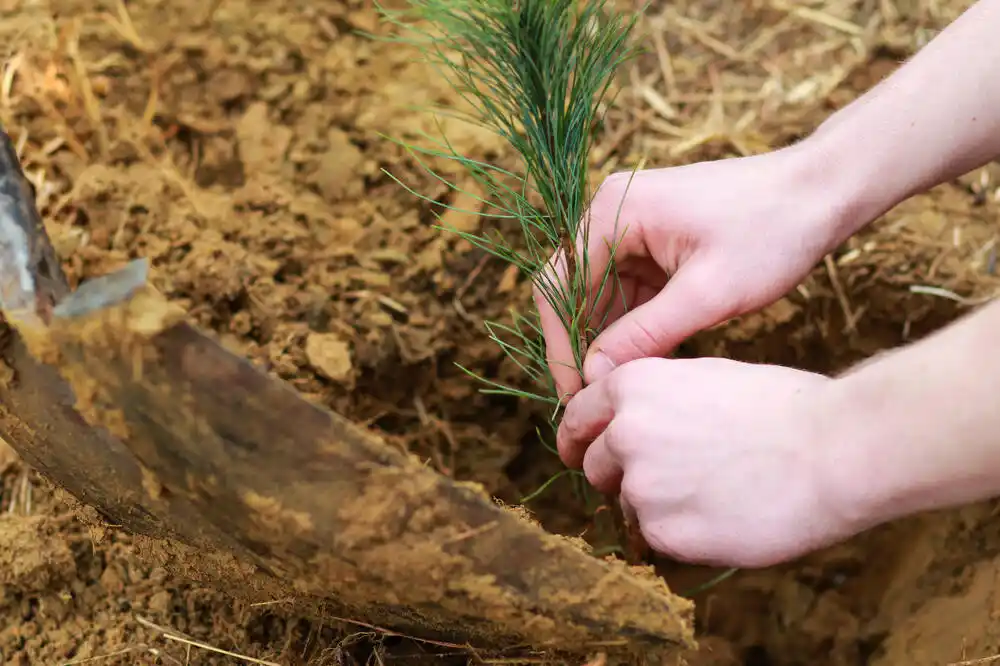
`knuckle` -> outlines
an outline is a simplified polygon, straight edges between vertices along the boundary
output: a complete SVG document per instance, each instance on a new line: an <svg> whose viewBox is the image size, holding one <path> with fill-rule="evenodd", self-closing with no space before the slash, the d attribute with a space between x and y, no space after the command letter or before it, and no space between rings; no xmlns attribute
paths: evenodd
<svg viewBox="0 0 1000 666"><path fill-rule="evenodd" d="M620 365L607 377L609 391L616 404L626 397L630 398L636 395L637 391L646 385L650 367L657 359L647 358L636 358Z"/></svg>
<svg viewBox="0 0 1000 666"><path fill-rule="evenodd" d="M567 443L575 440L579 431L578 416L579 412L571 399L565 408L559 427L559 440Z"/></svg>
<svg viewBox="0 0 1000 666"><path fill-rule="evenodd" d="M631 395L630 388L633 383L634 372L628 370L628 364L625 364L612 371L606 378L608 395L615 405L621 404L623 397Z"/></svg>
<svg viewBox="0 0 1000 666"><path fill-rule="evenodd" d="M647 523L641 525L643 535L651 549L658 552L668 554L681 561L690 562L701 561L706 555L703 545L696 536L692 534L690 530L669 520L660 520L651 524Z"/></svg>
<svg viewBox="0 0 1000 666"><path fill-rule="evenodd" d="M619 436L622 428L622 421L617 417L608 424L603 433L604 444L610 454L617 456Z"/></svg>
<svg viewBox="0 0 1000 666"><path fill-rule="evenodd" d="M608 452L618 460L623 468L634 466L634 456L636 452L635 442L640 441L635 424L628 418L619 416L609 425L604 434L604 442Z"/></svg>
<svg viewBox="0 0 1000 666"><path fill-rule="evenodd" d="M582 438L584 427L584 422L586 415L579 401L571 398L565 406L559 428L559 439L568 443L575 443Z"/></svg>
<svg viewBox="0 0 1000 666"><path fill-rule="evenodd" d="M635 347L636 353L642 353L646 350L659 348L663 340L664 336L663 332L659 332L654 328L649 326L640 318L636 318L633 322L634 337L632 343Z"/></svg>
<svg viewBox="0 0 1000 666"><path fill-rule="evenodd" d="M621 484L621 497L641 515L643 509L646 503L647 495L647 485L643 475L639 474L635 468L629 469L627 463L622 463L625 470Z"/></svg>

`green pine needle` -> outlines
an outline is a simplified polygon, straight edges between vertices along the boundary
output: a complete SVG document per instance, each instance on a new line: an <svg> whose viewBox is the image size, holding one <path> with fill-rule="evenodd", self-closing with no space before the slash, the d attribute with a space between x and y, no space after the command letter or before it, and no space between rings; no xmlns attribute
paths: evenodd
<svg viewBox="0 0 1000 666"><path fill-rule="evenodd" d="M410 0L408 10L380 10L385 18L401 30L390 40L414 46L474 110L466 119L501 136L517 155L524 171L517 173L460 154L446 138L428 140L428 146L420 148L397 140L426 172L453 191L461 191L455 183L429 166L429 160L450 162L478 183L484 193L481 213L485 221L516 220L520 230L509 238L494 226L477 235L440 225L532 278L567 330L573 346L575 370L581 374L587 347L604 324L586 303L599 302L618 286L613 257L616 243L611 244L612 260L593 285L588 284L589 257L586 251L588 227L583 220L591 199L588 185L591 138L617 68L636 53L627 42L639 14L623 15L606 10L602 0ZM537 310L526 315L512 311L511 324L485 323L490 338L536 388L530 391L511 388L467 372L486 384L484 391L534 400L553 406L553 423L561 403L548 365ZM568 279L564 285L542 277L549 260L559 250L566 252ZM421 199L432 201L394 178L402 187Z"/></svg>

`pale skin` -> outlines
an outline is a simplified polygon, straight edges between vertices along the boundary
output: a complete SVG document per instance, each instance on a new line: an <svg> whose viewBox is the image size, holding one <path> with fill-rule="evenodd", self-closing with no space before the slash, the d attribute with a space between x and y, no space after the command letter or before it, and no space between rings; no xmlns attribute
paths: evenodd
<svg viewBox="0 0 1000 666"><path fill-rule="evenodd" d="M675 346L694 333L768 305L795 287L827 252L906 198L977 168L1000 155L1000 39L1000 0L980 0L889 78L828 119L810 137L791 147L758 156L638 172L625 193L630 173L611 176L598 188L589 221L592 268L598 274L607 260L606 244L626 229L617 257L630 308L597 338L587 354L583 381L573 369L566 332L537 292L552 369L560 392L568 396L556 443L565 464L581 468L599 491L620 495L652 548L684 562L758 568L784 562L897 518L1000 496L1000 302L983 306L938 333L832 377L776 366L712 358L668 359ZM618 234L612 225L624 194Z"/></svg>

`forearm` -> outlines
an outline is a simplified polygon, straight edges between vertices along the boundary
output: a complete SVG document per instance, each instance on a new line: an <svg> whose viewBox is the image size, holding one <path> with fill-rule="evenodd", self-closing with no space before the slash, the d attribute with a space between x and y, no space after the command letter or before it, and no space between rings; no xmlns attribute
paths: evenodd
<svg viewBox="0 0 1000 666"><path fill-rule="evenodd" d="M842 195L846 208L838 235L841 241L906 198L975 169L1000 155L1000 79L995 70L1000 58L1000 0L980 0L894 73L857 100L831 116L806 142L824 168L828 185Z"/></svg>
<svg viewBox="0 0 1000 666"><path fill-rule="evenodd" d="M1000 495L1000 301L995 302L931 336L864 365L831 382L824 409L831 438L827 445L828 467L832 470L835 492L863 528L917 512L968 503Z"/></svg>

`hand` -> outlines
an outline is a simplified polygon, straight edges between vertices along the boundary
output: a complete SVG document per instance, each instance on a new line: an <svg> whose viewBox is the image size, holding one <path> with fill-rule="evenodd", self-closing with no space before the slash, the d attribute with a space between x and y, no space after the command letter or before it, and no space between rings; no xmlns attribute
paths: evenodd
<svg viewBox="0 0 1000 666"><path fill-rule="evenodd" d="M610 326L592 343L584 369L588 384L618 365L643 357L668 355L682 340L701 330L770 304L796 286L822 256L845 237L842 194L823 178L824 164L805 142L790 148L758 156L612 175L599 188L588 211L589 284L596 285L609 262L608 245L620 239L615 258L629 312L623 316L620 291L605 323ZM560 319L542 295L536 284L535 301L539 310L551 370L561 397L575 393L584 384L573 362L570 341ZM565 279L562 255L551 258L549 278ZM607 304L590 302L597 313Z"/></svg>
<svg viewBox="0 0 1000 666"><path fill-rule="evenodd" d="M837 450L825 443L833 439L826 424L833 421L825 394L834 381L820 375L779 367L708 358L689 360L644 359L627 363L584 389L569 401L556 438L561 458L569 467L582 467L590 483L606 494L620 493L623 504L633 512L649 547L682 561L721 566L760 567L779 563L848 537L862 529L852 518L860 513L840 500L851 495L835 485L852 475L831 462Z"/></svg>

